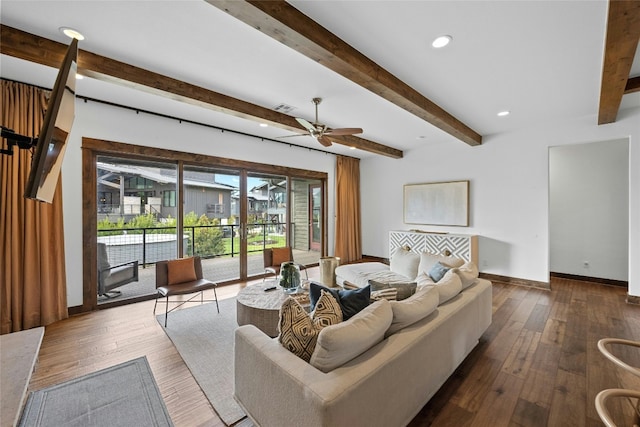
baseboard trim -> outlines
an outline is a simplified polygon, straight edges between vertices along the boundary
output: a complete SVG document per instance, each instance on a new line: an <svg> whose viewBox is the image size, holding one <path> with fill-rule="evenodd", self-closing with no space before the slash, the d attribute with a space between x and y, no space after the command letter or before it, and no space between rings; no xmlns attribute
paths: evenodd
<svg viewBox="0 0 640 427"><path fill-rule="evenodd" d="M636 305L640 305L640 296L636 296L627 294L626 301L626 303Z"/></svg>
<svg viewBox="0 0 640 427"><path fill-rule="evenodd" d="M610 279L585 276L554 272L550 272L550 276L553 277L569 279L574 280L591 282L603 284L628 288L628 281L623 281Z"/></svg>
<svg viewBox="0 0 640 427"><path fill-rule="evenodd" d="M83 313L82 308L82 306L71 306L73 307L68 307L68 316L72 316Z"/></svg>
<svg viewBox="0 0 640 427"><path fill-rule="evenodd" d="M536 289L551 290L550 283L531 280L527 279L515 278L511 277L485 273L481 272L479 276L484 279L492 281L496 281L515 285L536 288Z"/></svg>

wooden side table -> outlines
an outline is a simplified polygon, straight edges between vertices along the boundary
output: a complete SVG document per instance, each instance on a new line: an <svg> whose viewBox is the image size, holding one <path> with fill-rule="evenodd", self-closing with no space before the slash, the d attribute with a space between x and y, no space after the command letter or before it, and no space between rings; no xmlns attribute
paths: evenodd
<svg viewBox="0 0 640 427"><path fill-rule="evenodd" d="M286 299L290 296L297 299L308 311L309 301L308 291L299 290L295 294L286 293L272 281L261 284L256 284L246 287L239 292L236 299L237 303L237 322L239 326L249 324L253 324L270 337L274 337L278 336L278 325L280 308ZM265 289L276 285L276 289L271 291L265 291Z"/></svg>

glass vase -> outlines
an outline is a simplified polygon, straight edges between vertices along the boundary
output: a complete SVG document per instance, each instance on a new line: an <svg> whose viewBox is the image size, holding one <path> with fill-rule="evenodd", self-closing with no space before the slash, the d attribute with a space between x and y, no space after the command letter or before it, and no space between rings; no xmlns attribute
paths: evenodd
<svg viewBox="0 0 640 427"><path fill-rule="evenodd" d="M286 293L295 293L300 285L300 270L298 265L292 262L285 262L281 264L280 275L280 285Z"/></svg>

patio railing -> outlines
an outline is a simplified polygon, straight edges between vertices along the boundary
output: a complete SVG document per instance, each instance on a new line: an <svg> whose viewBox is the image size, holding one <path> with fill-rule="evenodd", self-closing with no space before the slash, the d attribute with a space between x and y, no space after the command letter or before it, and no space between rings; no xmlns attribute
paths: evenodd
<svg viewBox="0 0 640 427"><path fill-rule="evenodd" d="M98 229L98 242L106 243L109 261L112 265L137 259L143 265L152 264L159 260L175 258L177 253L176 235L176 227L150 227L148 228L136 228ZM240 243L237 235L238 225L208 225L204 226L183 226L183 240L184 256L198 255L203 258L222 257L233 257L239 254ZM247 229L248 239L248 252L261 252L266 248L286 246L285 229L285 223L275 223L261 224L249 224Z"/></svg>

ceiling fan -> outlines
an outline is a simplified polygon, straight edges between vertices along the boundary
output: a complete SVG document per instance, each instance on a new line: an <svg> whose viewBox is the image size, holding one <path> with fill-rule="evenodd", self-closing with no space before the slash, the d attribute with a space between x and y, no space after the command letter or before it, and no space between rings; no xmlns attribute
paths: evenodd
<svg viewBox="0 0 640 427"><path fill-rule="evenodd" d="M346 135L350 135L362 133L364 129L358 128L338 128L332 129L323 124L318 121L318 106L321 102L322 98L317 97L312 99L312 101L315 105L315 120L313 124L302 118L295 118L309 133L300 135L309 135L317 139L319 143L326 147L332 146L332 142L328 136Z"/></svg>

